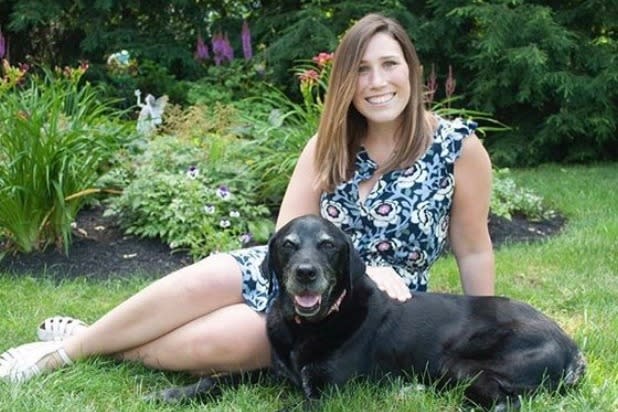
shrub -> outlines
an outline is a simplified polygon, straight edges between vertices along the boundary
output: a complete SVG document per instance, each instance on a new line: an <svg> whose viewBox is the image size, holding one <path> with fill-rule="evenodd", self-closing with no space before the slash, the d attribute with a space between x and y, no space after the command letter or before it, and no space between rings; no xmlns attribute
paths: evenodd
<svg viewBox="0 0 618 412"><path fill-rule="evenodd" d="M267 92L268 88L266 81L270 73L264 65L257 63L253 60L246 61L235 59L228 63L219 65L210 65L205 68L205 75L197 81L191 83L187 96L188 104L213 106L215 103L228 104L243 108L243 100L251 96L256 96ZM245 109L251 109L251 106L246 106Z"/></svg>
<svg viewBox="0 0 618 412"><path fill-rule="evenodd" d="M130 133L113 119L118 113L111 109L112 101L98 99L98 90L89 84L78 84L87 67L83 66L76 69L65 68L63 72L46 70L44 76L31 76L25 86L4 91L0 108L0 227L7 235L10 247L23 252L30 252L54 244L67 252L71 239L71 223L89 195L101 191L92 187L105 163Z"/></svg>
<svg viewBox="0 0 618 412"><path fill-rule="evenodd" d="M544 161L583 162L605 159L615 159L617 155L618 80L618 42L616 36L616 15L607 2L595 0L584 2L571 2L566 5L547 1L535 2L521 1L507 2L485 2L453 8L447 15L447 20L468 26L470 34L464 36L470 49L461 51L471 75L468 91L469 101L475 107L493 112L517 128L488 143L493 160L504 165L530 165Z"/></svg>
<svg viewBox="0 0 618 412"><path fill-rule="evenodd" d="M510 220L514 214L518 214L522 215L531 220L541 220L552 217L556 212L546 207L543 203L543 198L539 195L528 189L519 187L510 176L510 172L508 168L501 169L494 169L493 178L491 202L490 208L492 213L496 215Z"/></svg>
<svg viewBox="0 0 618 412"><path fill-rule="evenodd" d="M157 237L170 245L173 249L186 250L196 259L217 251L236 249L251 243L265 243L273 230L272 216L266 207L255 202L254 179L247 178L246 166L236 158L229 157L230 147L238 144L238 139L223 129L215 131L217 113L225 113L223 106L213 113L204 107L194 106L184 111L168 113L166 124L168 134L154 137L147 143L146 150L134 160L134 168L118 175L125 177L129 175L130 182L119 197L110 199L106 214L118 216L119 222L126 232L146 237ZM205 130L214 130L205 134L198 125L202 125Z"/></svg>

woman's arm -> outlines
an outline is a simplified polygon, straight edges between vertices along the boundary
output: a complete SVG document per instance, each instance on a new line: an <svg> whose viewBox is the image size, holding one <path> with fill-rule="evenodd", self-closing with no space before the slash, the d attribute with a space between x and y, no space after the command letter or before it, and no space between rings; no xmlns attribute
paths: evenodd
<svg viewBox="0 0 618 412"><path fill-rule="evenodd" d="M494 254L487 223L490 203L492 170L489 156L479 139L474 134L464 140L462 154L455 164L455 189L451 211L449 235L450 243L458 265L464 294L472 295L494 295L495 279Z"/></svg>
<svg viewBox="0 0 618 412"><path fill-rule="evenodd" d="M284 196L281 205L276 224L277 230L294 218L306 214L319 214L319 201L321 191L315 185L315 179L317 174L314 162L314 157L316 141L316 136L312 136L301 153L289 182Z"/></svg>

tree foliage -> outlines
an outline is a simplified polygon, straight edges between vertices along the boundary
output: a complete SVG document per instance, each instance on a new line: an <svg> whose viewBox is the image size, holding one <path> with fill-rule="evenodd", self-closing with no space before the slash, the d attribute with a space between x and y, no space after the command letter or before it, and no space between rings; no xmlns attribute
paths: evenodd
<svg viewBox="0 0 618 412"><path fill-rule="evenodd" d="M51 65L71 65L81 58L90 61L93 74L110 53L127 48L136 59L149 62L149 84L204 78L205 70L194 58L196 37L200 35L207 39L217 32L227 33L234 49L240 50L240 32L243 21L247 20L251 27L255 54L275 85L296 99L300 99L291 69L298 61L325 51L333 51L341 34L357 19L372 10L398 18L414 40L427 74L434 66L439 84L443 84L451 65L457 79L457 93L470 109L492 112L495 117L511 126L513 131L486 139L494 161L503 164L532 164L544 161L586 161L618 158L618 137L615 120L618 116L618 2L603 0L343 0L226 1L202 0L141 1L97 0L0 0L0 28L9 42L11 62L39 62ZM185 93L169 85L163 90L182 99Z"/></svg>
<svg viewBox="0 0 618 412"><path fill-rule="evenodd" d="M616 158L618 154L618 140L616 136L616 119L618 115L618 42L616 30L618 23L618 6L615 2L597 1L575 2L529 2L520 0L492 2L455 8L450 13L449 18L470 21L473 27L464 64L472 76L467 93L473 106L493 112L502 120L517 127L511 134L490 144L499 159L508 163L527 164L542 161L585 161Z"/></svg>

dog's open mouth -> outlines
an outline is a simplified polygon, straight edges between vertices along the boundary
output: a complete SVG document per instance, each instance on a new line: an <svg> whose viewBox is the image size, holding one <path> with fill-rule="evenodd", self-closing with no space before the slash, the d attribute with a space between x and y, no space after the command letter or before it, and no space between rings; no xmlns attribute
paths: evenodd
<svg viewBox="0 0 618 412"><path fill-rule="evenodd" d="M320 295L316 293L307 292L298 295L294 295L294 301L295 309L296 313L300 316L313 316L319 311L322 299Z"/></svg>

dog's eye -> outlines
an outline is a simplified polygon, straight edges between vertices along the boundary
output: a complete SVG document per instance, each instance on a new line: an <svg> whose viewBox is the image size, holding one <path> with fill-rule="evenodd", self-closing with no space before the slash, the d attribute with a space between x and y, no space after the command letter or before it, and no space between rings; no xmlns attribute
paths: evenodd
<svg viewBox="0 0 618 412"><path fill-rule="evenodd" d="M332 249L335 247L335 246L333 242L328 240L324 240L319 243L319 247L322 249L327 249L325 250Z"/></svg>
<svg viewBox="0 0 618 412"><path fill-rule="evenodd" d="M290 240L285 240L282 245L282 247L286 249L290 249L295 250L296 248L296 244Z"/></svg>

